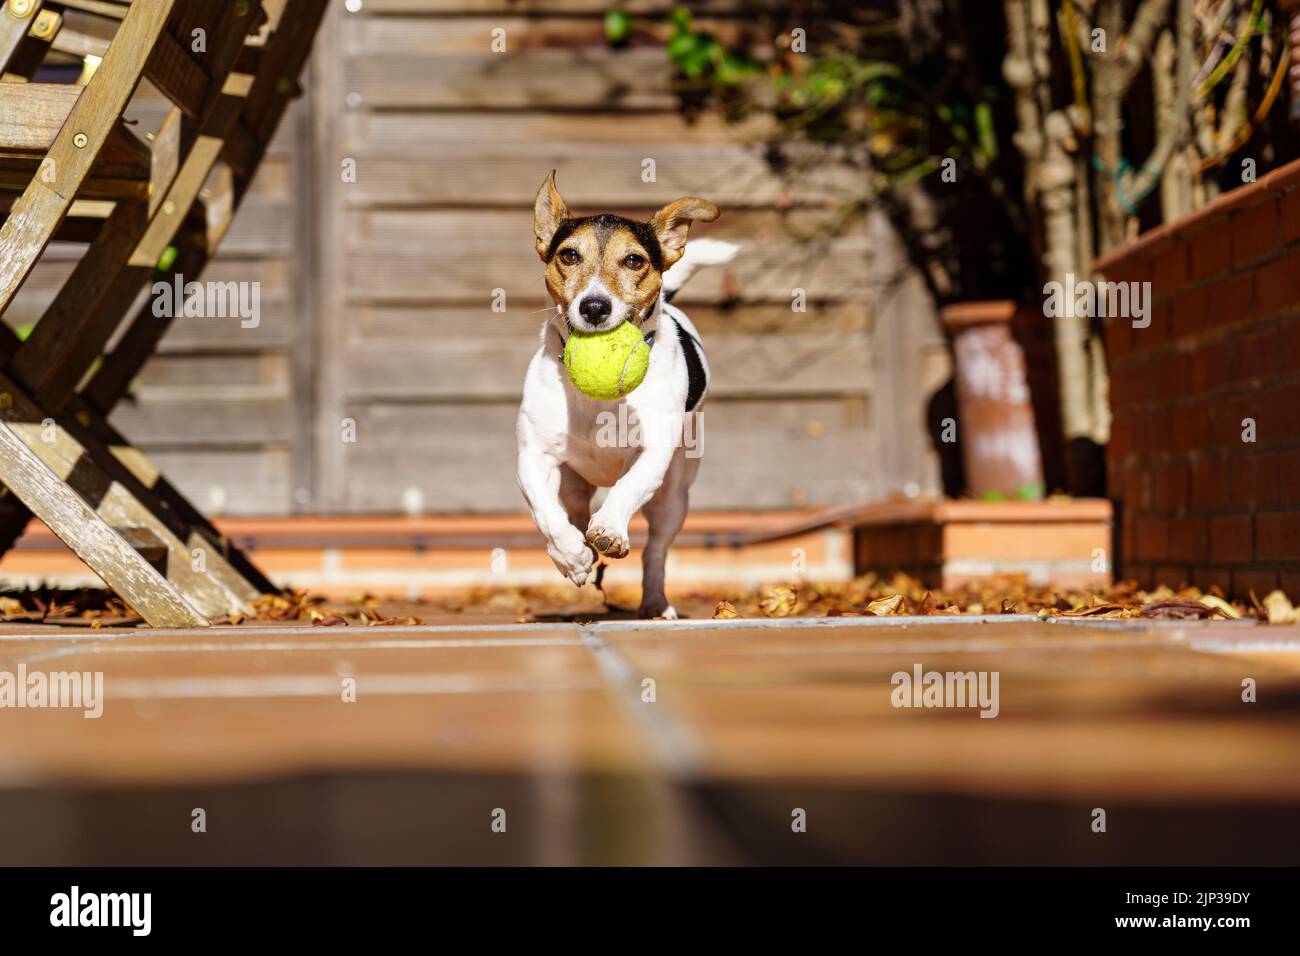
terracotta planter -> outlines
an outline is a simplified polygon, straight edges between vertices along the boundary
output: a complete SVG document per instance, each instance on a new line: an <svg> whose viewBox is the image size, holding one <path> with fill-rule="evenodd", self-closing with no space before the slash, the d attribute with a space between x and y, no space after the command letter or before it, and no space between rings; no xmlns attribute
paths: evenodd
<svg viewBox="0 0 1300 956"><path fill-rule="evenodd" d="M1011 326L1018 305L1008 300L956 304L942 309L942 318L953 339L957 398L960 417L958 436L970 492L977 498L992 499L1014 498L1035 500L1044 496L1043 468L1023 351L1013 337Z"/></svg>

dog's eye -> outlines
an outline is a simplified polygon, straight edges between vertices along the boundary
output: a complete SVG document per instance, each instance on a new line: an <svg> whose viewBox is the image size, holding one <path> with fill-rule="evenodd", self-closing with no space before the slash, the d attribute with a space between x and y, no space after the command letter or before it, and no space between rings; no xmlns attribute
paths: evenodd
<svg viewBox="0 0 1300 956"><path fill-rule="evenodd" d="M623 259L622 264L627 268L636 270L645 265L646 261L645 257L634 253L628 255Z"/></svg>
<svg viewBox="0 0 1300 956"><path fill-rule="evenodd" d="M569 265L576 265L582 258L574 248L565 248L560 250L558 256L562 264Z"/></svg>

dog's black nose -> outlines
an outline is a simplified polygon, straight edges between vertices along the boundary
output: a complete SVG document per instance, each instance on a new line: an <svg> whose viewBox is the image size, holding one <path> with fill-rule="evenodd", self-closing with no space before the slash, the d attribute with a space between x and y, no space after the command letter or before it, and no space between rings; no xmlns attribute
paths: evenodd
<svg viewBox="0 0 1300 956"><path fill-rule="evenodd" d="M584 298L579 304L579 313L592 324L599 324L610 315L612 308L611 300L604 296L591 295Z"/></svg>

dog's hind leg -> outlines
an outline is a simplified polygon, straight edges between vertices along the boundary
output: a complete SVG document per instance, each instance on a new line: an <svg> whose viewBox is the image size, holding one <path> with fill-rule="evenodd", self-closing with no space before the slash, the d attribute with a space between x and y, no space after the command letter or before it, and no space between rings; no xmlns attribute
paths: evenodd
<svg viewBox="0 0 1300 956"><path fill-rule="evenodd" d="M668 550L681 528L688 510L690 487L699 466L699 458L686 458L679 448L660 488L642 509L649 525L648 540L642 556L643 570L643 594L639 612L640 617L677 619L677 612L667 600L665 592L665 565Z"/></svg>

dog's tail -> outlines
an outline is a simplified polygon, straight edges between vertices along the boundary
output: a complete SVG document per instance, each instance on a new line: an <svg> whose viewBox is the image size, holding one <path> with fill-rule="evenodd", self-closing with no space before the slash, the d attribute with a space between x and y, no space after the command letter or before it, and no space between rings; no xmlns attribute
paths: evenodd
<svg viewBox="0 0 1300 956"><path fill-rule="evenodd" d="M663 294L666 301L671 301L674 296L700 267L720 265L730 262L741 248L737 244L709 238L699 238L688 242L681 258L663 274Z"/></svg>

